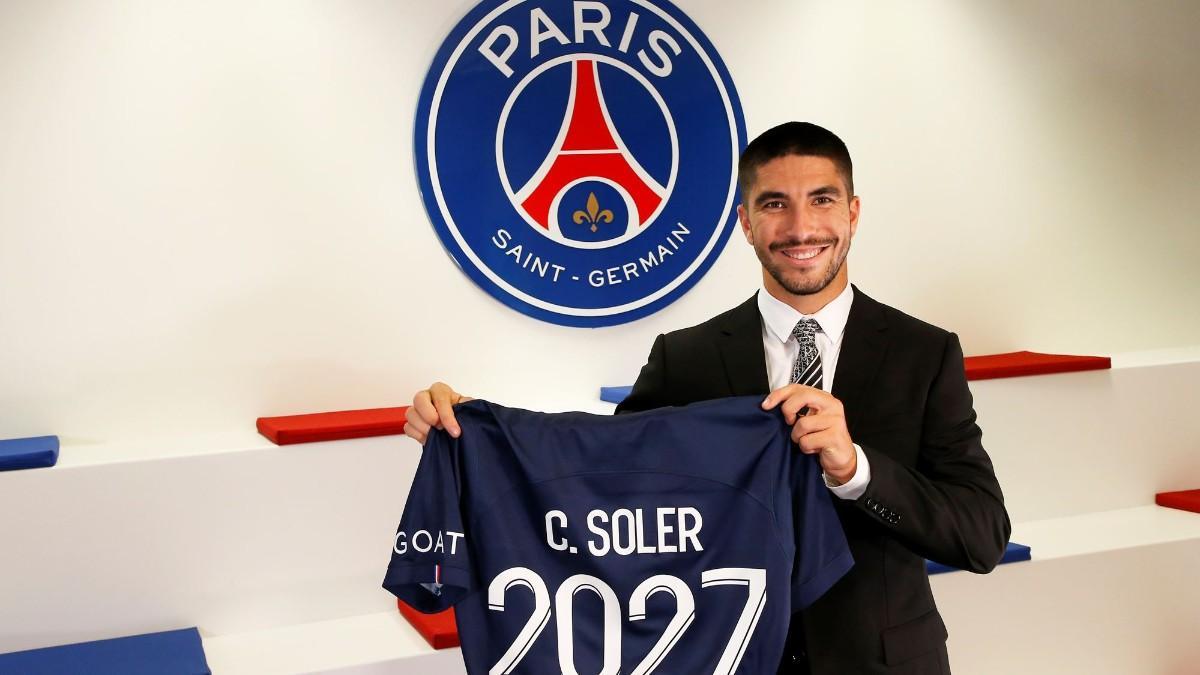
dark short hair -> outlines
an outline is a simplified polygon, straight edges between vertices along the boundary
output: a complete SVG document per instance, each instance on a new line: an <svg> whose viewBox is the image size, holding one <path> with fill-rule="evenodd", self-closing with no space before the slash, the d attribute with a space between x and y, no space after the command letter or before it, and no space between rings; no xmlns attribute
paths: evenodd
<svg viewBox="0 0 1200 675"><path fill-rule="evenodd" d="M747 199L749 191L756 178L757 169L773 159L790 155L815 156L827 158L834 162L843 178L849 196L854 196L852 162L845 144L837 135L822 127L811 123L791 121L774 127L764 132L750 142L741 155L738 166L738 181L743 199Z"/></svg>

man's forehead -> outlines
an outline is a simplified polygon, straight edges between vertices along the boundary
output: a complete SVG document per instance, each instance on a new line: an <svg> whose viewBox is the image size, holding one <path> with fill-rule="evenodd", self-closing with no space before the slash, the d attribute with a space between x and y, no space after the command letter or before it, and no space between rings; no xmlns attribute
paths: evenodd
<svg viewBox="0 0 1200 675"><path fill-rule="evenodd" d="M809 176L817 177L838 175L838 166L832 159L823 156L803 155L797 155L791 154L771 159L759 166L756 173L760 180L766 177L781 179L794 180Z"/></svg>
<svg viewBox="0 0 1200 675"><path fill-rule="evenodd" d="M750 192L755 195L761 192L804 193L814 190L831 187L839 193L844 190L844 182L835 162L827 157L806 155L787 155L767 161L756 170Z"/></svg>

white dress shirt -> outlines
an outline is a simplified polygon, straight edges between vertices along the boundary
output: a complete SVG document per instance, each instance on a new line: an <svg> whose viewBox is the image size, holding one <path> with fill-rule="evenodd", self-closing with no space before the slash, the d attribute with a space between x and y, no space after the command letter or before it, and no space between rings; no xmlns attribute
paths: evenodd
<svg viewBox="0 0 1200 675"><path fill-rule="evenodd" d="M831 393L839 354L853 297L853 289L848 283L844 291L812 315L805 315L771 295L763 287L758 291L757 301L762 321L762 335L769 385L772 390L789 385L794 361L799 351L799 346L791 331L800 320L808 318L815 319L822 329L815 334L815 341L821 358L822 376L822 389ZM849 500L857 499L865 492L870 480L870 465L860 446L854 444L857 460L856 474L841 486L832 484L826 475L825 482L836 497Z"/></svg>

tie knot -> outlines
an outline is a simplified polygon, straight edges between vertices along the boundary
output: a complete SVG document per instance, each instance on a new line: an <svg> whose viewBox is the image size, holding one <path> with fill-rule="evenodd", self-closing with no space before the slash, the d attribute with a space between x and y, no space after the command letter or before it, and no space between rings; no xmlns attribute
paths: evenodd
<svg viewBox="0 0 1200 675"><path fill-rule="evenodd" d="M800 344L813 344L817 332L821 330L819 323L815 319L807 318L799 320L793 329L792 334Z"/></svg>

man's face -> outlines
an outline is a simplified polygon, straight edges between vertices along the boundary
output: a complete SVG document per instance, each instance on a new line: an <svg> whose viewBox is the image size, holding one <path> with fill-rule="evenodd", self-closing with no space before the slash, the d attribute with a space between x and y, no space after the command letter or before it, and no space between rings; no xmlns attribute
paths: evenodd
<svg viewBox="0 0 1200 675"><path fill-rule="evenodd" d="M839 293L846 280L845 262L857 224L859 213L859 199L848 194L845 183L834 162L828 158L803 155L788 155L771 160L757 169L754 182L738 209L741 225L748 242L752 244L765 272L764 281L770 292L772 281L789 294L802 296L819 293L837 279Z"/></svg>

